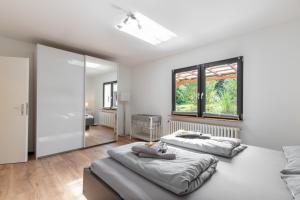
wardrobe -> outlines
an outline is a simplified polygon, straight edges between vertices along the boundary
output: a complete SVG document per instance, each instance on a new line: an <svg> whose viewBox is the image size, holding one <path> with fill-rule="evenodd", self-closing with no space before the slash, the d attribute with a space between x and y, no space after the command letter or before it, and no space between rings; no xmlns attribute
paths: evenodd
<svg viewBox="0 0 300 200"><path fill-rule="evenodd" d="M49 155L81 148L84 148L85 112L85 56L83 55L54 48L38 44L36 50L36 156L37 158Z"/></svg>

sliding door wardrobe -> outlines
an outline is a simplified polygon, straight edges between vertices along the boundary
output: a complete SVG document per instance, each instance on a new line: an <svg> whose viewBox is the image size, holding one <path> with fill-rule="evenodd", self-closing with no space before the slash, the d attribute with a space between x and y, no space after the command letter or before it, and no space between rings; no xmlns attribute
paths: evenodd
<svg viewBox="0 0 300 200"><path fill-rule="evenodd" d="M36 158L84 147L83 146L84 122L84 91L85 79L84 56L82 55L53 48L41 45L37 45L36 58L36 90L37 94L36 115Z"/></svg>

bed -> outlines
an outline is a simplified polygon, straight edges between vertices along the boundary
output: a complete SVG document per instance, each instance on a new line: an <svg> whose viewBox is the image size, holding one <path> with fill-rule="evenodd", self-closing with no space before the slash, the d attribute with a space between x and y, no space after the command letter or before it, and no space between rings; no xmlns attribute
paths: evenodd
<svg viewBox="0 0 300 200"><path fill-rule="evenodd" d="M94 125L94 117L90 114L85 114L85 123L86 129L87 131L90 127L90 126Z"/></svg>
<svg viewBox="0 0 300 200"><path fill-rule="evenodd" d="M83 184L83 193L88 200L96 200L121 199L128 200L143 199L147 200L154 199L175 200L180 199L193 200L197 200L201 199L206 200L242 200L289 200L293 198L280 177L280 172L283 168L286 162L282 152L254 146L248 146L248 148L232 159L218 157L219 161L217 168L217 172L200 188L192 193L185 196L178 196L145 179L117 162L110 158L106 158L101 160L95 161L96 165L99 163L98 167L84 169Z"/></svg>

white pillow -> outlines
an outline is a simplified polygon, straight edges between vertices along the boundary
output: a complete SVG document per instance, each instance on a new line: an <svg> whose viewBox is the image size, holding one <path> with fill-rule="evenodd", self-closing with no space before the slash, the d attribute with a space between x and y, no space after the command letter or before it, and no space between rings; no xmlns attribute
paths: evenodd
<svg viewBox="0 0 300 200"><path fill-rule="evenodd" d="M284 154L286 158L288 163L287 164L283 170L280 172L283 174L299 174L300 176L300 146L284 146L283 148Z"/></svg>
<svg viewBox="0 0 300 200"><path fill-rule="evenodd" d="M292 196L293 196L295 200L300 200L300 175L284 175L283 174L282 179L286 182L287 186L292 194Z"/></svg>

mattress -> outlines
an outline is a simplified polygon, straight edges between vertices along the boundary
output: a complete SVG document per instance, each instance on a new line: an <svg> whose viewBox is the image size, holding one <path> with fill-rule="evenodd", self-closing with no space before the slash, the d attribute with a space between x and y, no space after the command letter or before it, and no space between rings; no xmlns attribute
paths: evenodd
<svg viewBox="0 0 300 200"><path fill-rule="evenodd" d="M232 159L228 159L219 157L219 162L217 168L217 172L199 189L185 196L178 196L147 180L110 158L94 161L91 166L91 171L104 181L124 199L127 200L143 199L147 200L154 199L175 200L179 199L194 200L202 199L207 200L288 200L293 199L280 176L280 170L282 170L286 162L282 153L283 152L253 146L249 146L247 149Z"/></svg>

